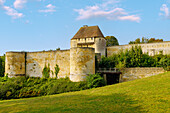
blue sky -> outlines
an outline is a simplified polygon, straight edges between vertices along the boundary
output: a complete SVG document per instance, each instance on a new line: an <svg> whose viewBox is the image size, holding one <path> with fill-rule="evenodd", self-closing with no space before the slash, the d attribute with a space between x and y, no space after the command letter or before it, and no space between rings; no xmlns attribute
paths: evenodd
<svg viewBox="0 0 170 113"><path fill-rule="evenodd" d="M55 49L59 47L62 49L70 49L70 40L78 30L78 29L84 25L90 25L88 26L98 25L103 32L104 36L108 36L112 35L116 37L121 45L126 44L130 41L143 37L150 38L162 38L166 41L170 41L170 0L0 0L0 55L1 55L8 51L37 51Z"/></svg>

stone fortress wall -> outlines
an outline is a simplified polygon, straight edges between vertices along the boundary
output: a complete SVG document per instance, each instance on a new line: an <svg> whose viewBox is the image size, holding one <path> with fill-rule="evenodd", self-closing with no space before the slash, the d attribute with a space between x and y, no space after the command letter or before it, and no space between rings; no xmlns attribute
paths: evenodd
<svg viewBox="0 0 170 113"><path fill-rule="evenodd" d="M5 73L8 74L9 77L21 76L38 77L42 77L42 71L46 64L48 67L48 63L50 66L50 70L54 72L55 72L54 68L58 63L60 70L58 74L58 78L69 77L73 81L81 81L85 80L85 76L86 76L89 74L94 74L95 72L95 53L93 48L72 48L69 50L63 50L51 51L31 52L7 52L6 55L6 64ZM50 76L51 77L55 77L55 73L54 75L51 71Z"/></svg>
<svg viewBox="0 0 170 113"><path fill-rule="evenodd" d="M53 51L37 52L30 52L26 53L26 75L30 76L31 77L42 77L42 71L45 66L46 64L46 66L50 65L50 69L54 72L55 72L54 67L57 65L55 64L59 65L60 69L59 74L58 72L58 76L59 78L64 77L69 77L70 71L70 50L64 50L60 51ZM55 76L55 74L50 73L50 77L54 78Z"/></svg>
<svg viewBox="0 0 170 113"><path fill-rule="evenodd" d="M107 47L107 56L111 56L113 53L117 53L121 50L131 49L133 47L137 46L141 46L143 52L149 54L151 56L153 56L160 53L161 52L164 54L170 54L170 41L165 41L163 42L152 43L140 44L131 44L125 45L113 46Z"/></svg>
<svg viewBox="0 0 170 113"><path fill-rule="evenodd" d="M161 67L138 67L134 68L125 68L121 70L122 74L120 76L120 82L124 82L133 80L138 79L139 79L143 78L148 77L159 74L163 73L166 71Z"/></svg>
<svg viewBox="0 0 170 113"><path fill-rule="evenodd" d="M54 67L57 65L55 64L59 65L60 70L58 74L58 78L67 77L69 77L72 81L76 82L80 81L84 81L89 74L94 74L95 72L95 53L100 60L101 56L110 56L114 53L116 53L122 49L124 50L132 48L132 46L141 46L142 49L144 53L147 53L152 56L161 52L164 54L170 54L170 41L156 43L140 44L135 44L125 45L106 47L106 40L98 26L85 26L80 28L80 29L71 40L71 49L69 50L44 51L36 52L6 52L5 72L9 77L20 76L38 77L42 77L42 72L44 67L49 64L52 72L50 73L50 77L55 77L54 71L55 73ZM125 73L123 76L122 74L122 79L128 77ZM133 77L130 76L131 75L130 73L129 78L132 78L138 75L133 75ZM125 72L129 73L128 70L123 71ZM139 68L138 71L140 71ZM135 70L134 73L136 72Z"/></svg>

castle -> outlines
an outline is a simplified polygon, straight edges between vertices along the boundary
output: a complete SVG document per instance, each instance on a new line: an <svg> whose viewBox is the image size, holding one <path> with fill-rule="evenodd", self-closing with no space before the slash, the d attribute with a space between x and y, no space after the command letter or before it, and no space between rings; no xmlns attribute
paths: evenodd
<svg viewBox="0 0 170 113"><path fill-rule="evenodd" d="M129 49L133 46L141 46L144 52L149 54L150 55L154 55L160 53L158 52L163 52L163 54L170 54L170 41L156 43L142 44L135 44L116 46L106 47L106 40L98 26L84 26L79 29L79 30L71 40L70 44L71 46L69 50L60 50L50 51L28 52L6 52L5 72L9 77L20 76L38 77L42 77L42 71L45 66L49 64L51 70L54 72L54 67L55 67L57 63L60 69L60 70L58 74L58 78L67 77L71 80L75 82L82 81L86 80L86 76L90 74L95 74L95 54L99 56L110 56L114 53L116 53L121 49ZM54 73L50 73L50 77L55 77Z"/></svg>

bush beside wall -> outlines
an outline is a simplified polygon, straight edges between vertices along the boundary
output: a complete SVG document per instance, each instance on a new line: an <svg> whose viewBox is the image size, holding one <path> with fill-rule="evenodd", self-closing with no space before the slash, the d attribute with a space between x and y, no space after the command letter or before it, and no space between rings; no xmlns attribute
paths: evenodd
<svg viewBox="0 0 170 113"><path fill-rule="evenodd" d="M105 85L105 82L103 78L98 74L93 74L95 75L90 75L87 79L87 81L77 82L72 82L68 77L66 78L59 78L61 79L53 78L42 78L26 77L8 78L7 76L3 77L0 77L0 100L7 99L27 98L30 97L42 96L56 94L67 92L78 91L87 89L91 88L100 87Z"/></svg>
<svg viewBox="0 0 170 113"><path fill-rule="evenodd" d="M87 89L87 87L86 82L73 82L69 80L69 78L54 79L50 78L30 78L22 77L12 78L8 78L6 81L5 77L0 77L0 99L8 99L23 98L39 96L41 96L55 94L67 92L76 91Z"/></svg>

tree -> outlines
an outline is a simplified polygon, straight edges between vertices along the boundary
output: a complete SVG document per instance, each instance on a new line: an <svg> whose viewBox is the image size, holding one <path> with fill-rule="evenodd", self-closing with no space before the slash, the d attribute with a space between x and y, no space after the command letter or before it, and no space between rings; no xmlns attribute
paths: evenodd
<svg viewBox="0 0 170 113"><path fill-rule="evenodd" d="M0 77L3 77L5 72L5 54L4 56L0 56Z"/></svg>
<svg viewBox="0 0 170 113"><path fill-rule="evenodd" d="M99 73L94 74L93 75L91 74L88 76L87 77L86 84L87 82L87 87L90 88L94 88L104 86L106 85L106 83L103 77L101 77Z"/></svg>
<svg viewBox="0 0 170 113"><path fill-rule="evenodd" d="M142 37L142 42L140 43L148 43L149 39L144 37Z"/></svg>
<svg viewBox="0 0 170 113"><path fill-rule="evenodd" d="M47 68L46 64L45 63L45 65L42 72L43 78L49 78L50 76L50 66L49 63Z"/></svg>
<svg viewBox="0 0 170 113"><path fill-rule="evenodd" d="M138 38L134 41L130 41L129 44L135 44L148 43L161 42L163 42L163 39L157 39L153 38L147 39L149 38L142 37L142 41L140 41L140 38Z"/></svg>
<svg viewBox="0 0 170 113"><path fill-rule="evenodd" d="M58 65L56 63L56 67L54 67L55 69L55 71L56 79L59 72L60 69Z"/></svg>
<svg viewBox="0 0 170 113"><path fill-rule="evenodd" d="M0 77L4 76L3 75L2 70L2 60L0 56Z"/></svg>
<svg viewBox="0 0 170 113"><path fill-rule="evenodd" d="M118 40L113 36L107 36L105 37L107 41L106 40L106 44L107 48L109 46L114 46L119 45Z"/></svg>
<svg viewBox="0 0 170 113"><path fill-rule="evenodd" d="M140 40L140 38L138 38L135 40L135 44L137 44L141 43Z"/></svg>
<svg viewBox="0 0 170 113"><path fill-rule="evenodd" d="M148 42L148 43L159 42L163 42L163 39L160 39L150 38Z"/></svg>

